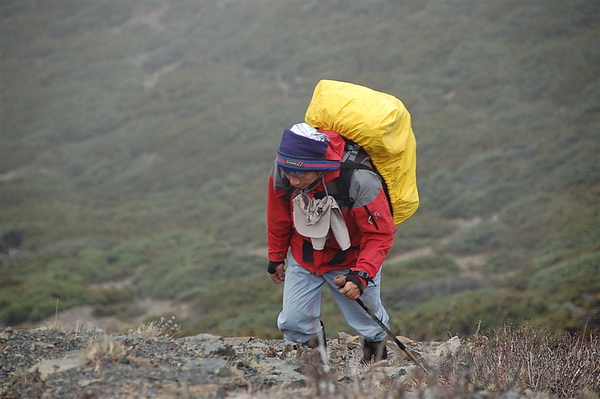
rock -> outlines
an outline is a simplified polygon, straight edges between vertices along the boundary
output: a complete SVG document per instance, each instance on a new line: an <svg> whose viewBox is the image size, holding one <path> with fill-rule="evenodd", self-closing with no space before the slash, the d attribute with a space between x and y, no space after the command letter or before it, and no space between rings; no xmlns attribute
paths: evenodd
<svg viewBox="0 0 600 399"><path fill-rule="evenodd" d="M435 351L435 355L440 358L449 354L450 354L454 355L458 349L461 345L461 341L460 340L456 335L449 340L439 346Z"/></svg>
<svg viewBox="0 0 600 399"><path fill-rule="evenodd" d="M54 373L62 372L69 369L83 365L85 361L83 352L79 351L80 352L74 352L67 354L64 358L56 359L47 359L43 360L31 368L30 372L38 371L42 380L46 380L48 375Z"/></svg>
<svg viewBox="0 0 600 399"><path fill-rule="evenodd" d="M236 353L232 346L230 344L226 343L223 337L206 334L200 334L198 335L184 338L185 342L196 347L198 349L205 353L206 356L212 356L235 357Z"/></svg>
<svg viewBox="0 0 600 399"><path fill-rule="evenodd" d="M449 355L455 355L460 347L461 346L461 342L459 338L455 336L447 341L437 345L434 350L430 351L425 355L426 363L431 364L439 364L443 359Z"/></svg>
<svg viewBox="0 0 600 399"><path fill-rule="evenodd" d="M83 380L78 383L79 386L83 388L88 386L92 384L97 384L102 382L102 380L100 379L91 379L89 380Z"/></svg>
<svg viewBox="0 0 600 399"><path fill-rule="evenodd" d="M232 375L230 367L227 361L222 359L189 359L186 364L182 366L182 369L189 370L202 374L211 374L220 377L228 377Z"/></svg>
<svg viewBox="0 0 600 399"><path fill-rule="evenodd" d="M15 330L0 342L0 398L109 397L137 397L160 398L180 397L241 399L245 398L274 399L294 397L300 399L327 398L368 398L380 399L392 397L418 398L463 397L471 399L492 398L510 399L525 398L550 399L548 395L530 391L519 392L514 388L502 392L482 390L474 392L467 390L463 379L449 386L439 382L453 374L445 374L437 361L443 358L445 367L453 367L453 359L449 356L460 354L461 339L454 337L444 343L422 343L399 337L418 359L428 359L436 369L430 368L431 373L428 377L392 342L388 342L388 349L396 347L387 360L366 365L361 362L360 340L355 336L340 334L338 338L327 342L330 370L323 367L318 350L301 347L295 348L282 340L265 340L249 337L223 337L207 334L177 339L167 338L100 334L96 331L72 333L47 329L43 330ZM98 347L92 359L86 350L92 342L115 344Z"/></svg>

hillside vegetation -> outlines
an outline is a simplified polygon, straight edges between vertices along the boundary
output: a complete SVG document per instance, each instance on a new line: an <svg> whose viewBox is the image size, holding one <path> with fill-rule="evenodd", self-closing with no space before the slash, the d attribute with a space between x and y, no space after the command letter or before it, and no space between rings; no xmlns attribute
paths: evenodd
<svg viewBox="0 0 600 399"><path fill-rule="evenodd" d="M280 308L281 288L271 283L265 272L265 193L267 177L282 130L302 120L316 83L322 78L350 81L398 96L411 112L418 143L418 180L421 199L420 211L398 228L396 243L384 268L383 296L395 330L415 338L430 338L529 321L554 331L600 329L600 229L599 206L600 10L595 0L412 1L374 0L297 1L291 0L106 0L90 2L63 0L50 2L7 0L0 5L0 125L0 324L33 323L64 309L82 305L94 305L97 315L116 315L128 321L143 313L136 303L145 297L190 304L190 313L182 317L183 331L279 337L274 321ZM346 328L332 304L325 305L323 319L332 333Z"/></svg>

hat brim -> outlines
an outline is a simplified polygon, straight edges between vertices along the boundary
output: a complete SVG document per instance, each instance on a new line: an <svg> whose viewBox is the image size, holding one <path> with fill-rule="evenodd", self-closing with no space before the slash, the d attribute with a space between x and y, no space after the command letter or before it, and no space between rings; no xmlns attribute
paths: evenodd
<svg viewBox="0 0 600 399"><path fill-rule="evenodd" d="M313 210L308 208L306 203L302 201L301 194L294 199L293 204L294 227L299 234L305 237L321 239L327 237L330 228L332 207L328 204L324 204L323 211L320 215L316 215Z"/></svg>

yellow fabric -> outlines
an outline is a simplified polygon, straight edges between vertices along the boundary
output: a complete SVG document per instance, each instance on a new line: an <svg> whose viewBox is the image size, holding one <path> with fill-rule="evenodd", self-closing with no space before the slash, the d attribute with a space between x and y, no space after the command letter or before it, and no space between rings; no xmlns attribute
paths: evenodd
<svg viewBox="0 0 600 399"><path fill-rule="evenodd" d="M394 223L398 225L411 216L419 207L419 199L416 180L416 141L411 125L411 116L402 102L394 96L351 83L329 80L321 80L316 86L304 120L312 126L321 129L335 131L364 148L372 159L373 163L386 182L393 210Z"/></svg>

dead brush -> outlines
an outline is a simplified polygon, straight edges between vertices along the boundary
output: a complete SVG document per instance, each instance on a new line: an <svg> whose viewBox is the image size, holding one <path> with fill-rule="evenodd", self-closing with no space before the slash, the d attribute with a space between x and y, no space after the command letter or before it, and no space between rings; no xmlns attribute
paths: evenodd
<svg viewBox="0 0 600 399"><path fill-rule="evenodd" d="M141 323L128 330L128 335L141 337L144 338L156 338L160 337L172 339L180 333L180 325L175 322L175 318L174 316L167 320L163 316L159 319L153 320L148 323Z"/></svg>
<svg viewBox="0 0 600 399"><path fill-rule="evenodd" d="M566 333L558 335L554 335L528 324L517 328L507 325L490 337L477 333L453 356L449 356L441 370L440 380L445 384L464 391L473 392L479 390L497 392L512 388L523 391L527 389L538 392L542 392L564 398L580 397L588 392L600 392L600 338L597 333L591 333L587 336Z"/></svg>
<svg viewBox="0 0 600 399"><path fill-rule="evenodd" d="M115 362L123 360L127 355L124 345L120 342L115 342L106 336L102 339L98 340L91 340L87 345L84 351L84 357L87 362L93 364L95 364L97 369L102 361Z"/></svg>

